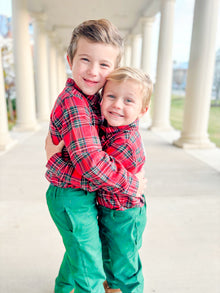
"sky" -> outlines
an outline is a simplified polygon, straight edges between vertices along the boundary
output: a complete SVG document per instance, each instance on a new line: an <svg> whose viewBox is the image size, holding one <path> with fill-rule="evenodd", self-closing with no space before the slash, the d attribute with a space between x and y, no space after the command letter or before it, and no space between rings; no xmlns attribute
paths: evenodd
<svg viewBox="0 0 220 293"><path fill-rule="evenodd" d="M194 4L195 0L176 0L175 11L175 18L174 23L175 21L174 31L173 54L173 60L180 62L186 62L189 60L190 46L192 29L193 15ZM4 14L11 17L11 0L0 0L0 14ZM155 32L154 37L154 41L153 39L154 44L153 46L155 50L152 51L157 52L158 39L159 27L159 23L160 19L157 16L154 27ZM220 46L220 7L219 10L219 15L218 30L217 34L216 51Z"/></svg>

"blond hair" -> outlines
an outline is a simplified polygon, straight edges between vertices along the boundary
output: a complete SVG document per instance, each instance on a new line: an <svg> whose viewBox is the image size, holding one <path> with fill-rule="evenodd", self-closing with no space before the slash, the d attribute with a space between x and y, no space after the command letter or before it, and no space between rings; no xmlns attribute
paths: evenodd
<svg viewBox="0 0 220 293"><path fill-rule="evenodd" d="M136 82L140 84L141 88L142 98L142 110L145 110L148 106L149 108L150 100L153 90L153 84L149 76L142 71L134 68L128 67L119 67L113 71L107 76L106 81L106 82L109 80L113 81L122 82L127 80L131 80ZM104 87L103 90L104 92Z"/></svg>
<svg viewBox="0 0 220 293"><path fill-rule="evenodd" d="M72 63L77 49L77 45L78 41L80 38L84 38L92 42L97 43L101 43L114 46L114 47L118 48L118 54L116 62L116 67L119 66L120 61L122 56L123 48L123 39L120 34L117 28L109 21L105 19L101 19L97 20L91 20L85 21L79 25L73 30L71 39L67 52L71 62Z"/></svg>

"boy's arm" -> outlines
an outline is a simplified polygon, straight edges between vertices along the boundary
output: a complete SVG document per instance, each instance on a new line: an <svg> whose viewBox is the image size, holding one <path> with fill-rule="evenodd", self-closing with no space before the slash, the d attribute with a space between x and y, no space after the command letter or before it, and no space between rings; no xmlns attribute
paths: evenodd
<svg viewBox="0 0 220 293"><path fill-rule="evenodd" d="M53 144L53 142L50 133L48 133L45 144L45 148L48 162L52 156L56 163L52 170L52 174L53 178L59 182L64 182L70 185L74 184L75 188L80 188L91 192L97 190L97 186L90 181L84 178L79 176L75 169L70 161L63 160L62 155L62 150L65 145L62 140L58 145ZM137 194L142 194L144 189L146 188L146 180L144 177L144 171L142 168L145 161L144 149L134 143L133 142L133 146L137 147L140 154L138 160L134 154L134 147L132 147L128 141L125 145L125 141L120 138L117 142L106 150L105 151L123 164L125 168L137 177L139 182L139 186ZM49 168L47 176L49 176L51 168ZM68 170L68 174L61 171ZM59 169L56 168L59 164ZM77 177L80 180L76 180ZM74 182L72 181L75 177Z"/></svg>
<svg viewBox="0 0 220 293"><path fill-rule="evenodd" d="M96 128L91 122L91 118L87 108L83 105L70 105L66 104L63 108L62 121L60 121L59 117L54 116L54 122L59 129L61 135L71 159L71 163L67 163L57 154L50 158L47 164L47 178L51 178L57 169L59 180L61 176L64 182L70 181L71 185L77 187L79 184L81 188L89 190L92 185L92 190L96 190L102 188L108 191L115 192L119 194L127 194L131 196L135 196L138 190L139 183L137 177L127 171L122 164L106 153L102 151L100 142Z"/></svg>
<svg viewBox="0 0 220 293"><path fill-rule="evenodd" d="M131 132L128 139L122 136L119 136L114 139L111 143L105 150L109 155L113 157L118 161L120 161L125 168L130 172L133 174L140 172L145 162L145 154L143 146L140 137L135 134L133 136L132 132Z"/></svg>

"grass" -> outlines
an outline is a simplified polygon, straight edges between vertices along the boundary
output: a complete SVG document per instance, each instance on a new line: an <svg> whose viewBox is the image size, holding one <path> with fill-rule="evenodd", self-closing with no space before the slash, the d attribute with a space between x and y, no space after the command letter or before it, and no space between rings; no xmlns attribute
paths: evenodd
<svg viewBox="0 0 220 293"><path fill-rule="evenodd" d="M210 110L209 119L208 132L210 140L215 143L217 147L220 147L220 103L216 103L212 102ZM171 104L171 108L170 115L171 125L176 129L181 130L182 128L183 117L184 105L184 98L177 96L173 95L172 97Z"/></svg>

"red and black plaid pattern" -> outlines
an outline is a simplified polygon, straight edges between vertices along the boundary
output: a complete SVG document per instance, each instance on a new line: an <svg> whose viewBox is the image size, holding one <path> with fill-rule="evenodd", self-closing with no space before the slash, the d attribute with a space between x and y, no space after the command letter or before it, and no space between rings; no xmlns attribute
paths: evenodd
<svg viewBox="0 0 220 293"><path fill-rule="evenodd" d="M98 133L98 129L101 120L100 109L100 98L98 95L92 96L85 96L77 86L72 79L68 79L65 88L58 97L50 117L50 130L53 141L56 145L63 138L66 147L61 154L56 154L50 158L47 164L47 168L46 177L53 185L65 188L81 188L90 191L94 191L101 188L109 192L114 192L120 195L124 195L135 196L138 188L138 182L136 177L131 174L124 168L123 164L103 151L101 145Z"/></svg>
<svg viewBox="0 0 220 293"><path fill-rule="evenodd" d="M130 172L134 174L138 173L142 168L144 164L145 160L144 150L140 134L138 130L138 121L136 121L128 126L112 127L101 126L99 131L103 150L107 152L111 156L122 163L125 168ZM118 210L124 210L130 208L143 206L145 201L144 197L142 196L131 197L127 195L122 195L120 196L116 193L112 193L102 189L101 188L98 192L97 200L99 204L108 208Z"/></svg>

